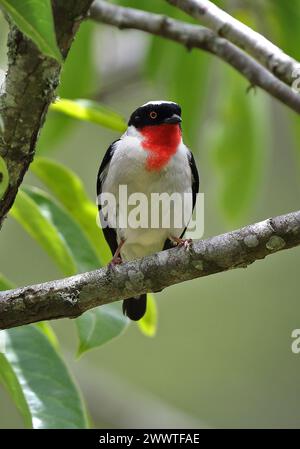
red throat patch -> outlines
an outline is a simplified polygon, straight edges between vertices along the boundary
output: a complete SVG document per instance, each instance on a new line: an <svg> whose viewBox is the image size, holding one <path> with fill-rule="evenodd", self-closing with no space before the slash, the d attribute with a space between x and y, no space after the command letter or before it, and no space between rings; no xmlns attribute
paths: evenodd
<svg viewBox="0 0 300 449"><path fill-rule="evenodd" d="M149 152L146 163L146 169L150 171L159 171L168 163L170 159L176 152L181 139L181 127L177 124L160 124L162 125L148 126L143 127L140 131L144 138L142 142L142 147Z"/></svg>

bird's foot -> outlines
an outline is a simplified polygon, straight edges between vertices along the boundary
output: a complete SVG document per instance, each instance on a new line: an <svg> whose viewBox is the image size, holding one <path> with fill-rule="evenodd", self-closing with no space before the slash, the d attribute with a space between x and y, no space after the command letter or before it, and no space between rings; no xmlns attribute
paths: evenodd
<svg viewBox="0 0 300 449"><path fill-rule="evenodd" d="M115 258L115 255L109 263L108 266L109 270L110 269L114 268L116 265L120 265L122 262L122 260L120 256L116 256Z"/></svg>
<svg viewBox="0 0 300 449"><path fill-rule="evenodd" d="M192 245L193 241L192 239L183 239L175 237L172 237L172 240L175 245L181 247L185 247L183 248L189 251Z"/></svg>
<svg viewBox="0 0 300 449"><path fill-rule="evenodd" d="M117 249L111 261L108 265L108 268L113 268L114 266L119 265L122 263L122 259L120 254L122 246L123 246L125 242L126 241L122 239L119 244Z"/></svg>

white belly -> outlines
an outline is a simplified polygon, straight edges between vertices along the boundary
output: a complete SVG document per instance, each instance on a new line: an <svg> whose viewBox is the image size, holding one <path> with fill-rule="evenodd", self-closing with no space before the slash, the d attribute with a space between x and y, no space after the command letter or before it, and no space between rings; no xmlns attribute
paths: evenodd
<svg viewBox="0 0 300 449"><path fill-rule="evenodd" d="M192 217L192 203L191 199L192 187L192 177L188 159L188 151L184 144L180 145L176 153L164 168L159 171L148 171L145 165L147 156L147 152L141 147L138 139L134 137L127 137L124 141L120 141L109 165L101 192L108 192L113 194L117 200L115 212L119 218L127 219L127 226L123 227L117 223L116 229L118 244L122 238L125 242L121 251L121 255L124 260L130 260L154 253L162 249L167 238L172 236L179 237L186 226L177 227L178 223L174 223L171 216L170 227L160 226L156 228L151 227L151 193L159 194L166 193L170 195L175 192L179 194L190 193L190 202L185 205L185 216ZM124 198L119 196L119 185L126 186L128 198L131 194L142 193L148 201L147 205L138 201L135 205L124 206ZM149 221L141 220L143 227L136 228L131 225L130 217L135 216L137 204L143 216L147 215ZM111 222L110 227L115 227Z"/></svg>

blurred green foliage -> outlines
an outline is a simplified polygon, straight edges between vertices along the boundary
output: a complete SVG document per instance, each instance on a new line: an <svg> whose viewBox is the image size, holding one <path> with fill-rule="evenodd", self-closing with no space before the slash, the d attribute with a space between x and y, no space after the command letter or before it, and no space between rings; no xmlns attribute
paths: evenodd
<svg viewBox="0 0 300 449"><path fill-rule="evenodd" d="M218 104L219 114L215 122L211 127L211 148L216 169L216 173L221 181L219 190L220 204L225 215L231 222L236 223L243 217L248 210L252 200L261 188L263 176L265 172L270 140L270 126L266 98L258 95L251 87L246 94L247 85L241 77L226 67L223 73L219 88L222 93Z"/></svg>

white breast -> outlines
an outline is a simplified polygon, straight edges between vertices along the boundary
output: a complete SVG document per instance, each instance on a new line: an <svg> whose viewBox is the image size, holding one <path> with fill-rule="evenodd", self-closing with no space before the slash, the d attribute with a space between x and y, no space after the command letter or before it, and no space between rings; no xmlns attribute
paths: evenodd
<svg viewBox="0 0 300 449"><path fill-rule="evenodd" d="M188 158L188 150L185 145L181 142L176 153L171 158L167 165L159 171L150 171L146 169L146 160L148 152L143 149L141 145L141 136L132 130L130 130L116 144L113 156L104 176L102 191L111 193L117 198L117 208L116 213L121 215L124 211L123 204L119 204L119 185L126 185L128 196L134 193L139 192L143 193L147 198L149 202L151 193L156 193L160 194L165 192L170 195L175 192L182 193L192 193L192 176ZM171 235L179 237L185 227L175 228L172 226L168 229L139 228L134 229L130 226L126 228L117 227L117 233L118 243L121 239L125 239L125 243L122 248L121 255L124 260L128 260L144 256L159 251L163 248L165 240ZM190 203L188 213L191 217L192 211L192 206ZM133 205L126 210L127 215L133 209ZM149 216L150 218L150 210L148 209Z"/></svg>

